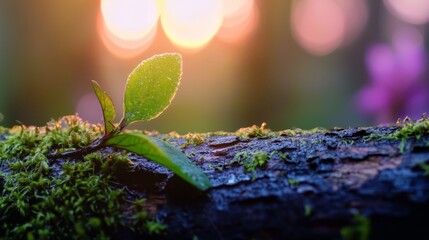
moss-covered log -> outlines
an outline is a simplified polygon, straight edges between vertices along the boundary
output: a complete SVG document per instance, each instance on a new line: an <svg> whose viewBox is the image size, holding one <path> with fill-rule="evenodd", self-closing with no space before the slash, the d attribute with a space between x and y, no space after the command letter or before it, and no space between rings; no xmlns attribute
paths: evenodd
<svg viewBox="0 0 429 240"><path fill-rule="evenodd" d="M108 161L117 167L111 168L102 165L116 149L105 149L89 157L72 159L56 159L54 163L47 160L47 170L44 174L52 179L64 170L63 162L92 162L92 171L107 178L106 183L121 191L121 198L112 200L113 204L121 204L122 214L128 213L127 217L113 220L125 222L102 232L107 236L123 239L146 237L173 239L399 239L414 239L427 235L427 216L429 212L429 126L427 118L423 118L417 122L405 121L398 125L379 127L305 131L297 130L270 132L265 126L242 129L234 133L190 134L183 136L173 134L157 136L181 148L185 154L208 174L213 185L207 192L201 192L160 166L134 154L118 153ZM82 220L81 227L88 237L95 237L107 226L103 219L103 211L95 211L93 217L91 208L85 209L92 214L80 215L91 220ZM14 190L4 188L7 176L11 171L7 163L12 161L3 157L1 168L3 207L7 207L4 198ZM6 225L12 219L3 217L1 222L11 229L13 224ZM146 226L142 231L135 230L136 223ZM145 210L145 215L136 211L137 205ZM146 222L135 222L136 216L141 216ZM104 188L96 194L108 194L109 190ZM136 205L135 201L144 197L145 201ZM129 165L123 164L124 157L129 160ZM15 217L22 217L19 212L14 212ZM78 230L66 232L71 236Z"/></svg>
<svg viewBox="0 0 429 240"><path fill-rule="evenodd" d="M418 123L406 123L404 128L398 126L349 129L336 129L324 132L286 132L275 134L264 132L250 133L250 138L231 136L208 137L204 142L198 145L188 145L183 149L189 157L203 167L213 181L214 186L205 196L183 186L178 178L172 177L166 182L164 194L157 194L157 199L161 196L166 201L158 206L158 214L168 226L168 238L190 238L195 235L200 239L348 239L386 239L409 238L426 235L427 224L426 217L429 213L429 179L428 174L429 152L427 130L425 120ZM180 146L184 140L176 140ZM408 131L406 138L400 138ZM421 133L415 130L423 128Z"/></svg>

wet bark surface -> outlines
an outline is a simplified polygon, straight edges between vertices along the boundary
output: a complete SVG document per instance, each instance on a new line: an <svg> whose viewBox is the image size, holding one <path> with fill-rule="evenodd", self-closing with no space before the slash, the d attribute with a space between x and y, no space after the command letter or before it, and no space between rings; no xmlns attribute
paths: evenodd
<svg viewBox="0 0 429 240"><path fill-rule="evenodd" d="M168 232L161 238L174 239L284 239L342 239L341 230L345 234L355 231L354 237L368 235L364 232L369 229L369 239L416 239L426 235L428 224L426 218L429 213L429 178L420 165L429 162L429 148L426 143L428 139L408 139L401 152L401 141L382 138L369 139L371 133L386 135L394 132L397 127L373 127L375 128L337 129L323 133L301 134L293 136L279 136L244 138L233 136L215 136L206 138L201 145L186 144L186 139L170 139L171 143L177 146L187 145L182 150L209 175L214 186L202 194L165 169L138 156L131 157L135 166L132 172L118 176L119 181L128 187L128 194L146 197L152 212L168 226ZM235 156L241 152L253 153L260 150L268 154L269 159L265 165L257 167L255 171L247 171Z"/></svg>
<svg viewBox="0 0 429 240"><path fill-rule="evenodd" d="M205 171L214 185L205 192L199 191L163 167L136 155L131 155L132 168L118 172L114 179L117 187L126 189L129 199L146 198L147 211L167 225L167 233L155 236L137 236L128 229L120 229L113 239L139 239L143 238L166 239L344 239L399 239L421 239L427 234L429 207L429 176L421 164L429 164L429 135L419 139L395 140L384 137L372 138L373 134L383 136L393 133L399 128L392 126L348 129L336 129L324 132L289 135L279 133L245 138L233 135L205 137L202 143L195 144L184 138L170 138L169 142L178 147L194 162ZM252 157L255 152L264 153L268 159L266 163L249 172L239 155ZM63 162L58 158L51 167L54 175L60 173ZM4 173L8 172L6 165L0 167ZM104 152L109 153L115 149L105 148Z"/></svg>

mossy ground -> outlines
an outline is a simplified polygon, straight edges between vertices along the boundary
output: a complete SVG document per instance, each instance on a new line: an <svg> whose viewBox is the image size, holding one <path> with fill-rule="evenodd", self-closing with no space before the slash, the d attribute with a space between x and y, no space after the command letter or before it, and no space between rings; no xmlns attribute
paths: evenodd
<svg viewBox="0 0 429 240"><path fill-rule="evenodd" d="M5 138L0 144L0 238L11 239L54 239L63 238L86 239L92 238L106 239L124 229L141 234L161 233L165 226L150 217L144 206L144 199L131 198L116 180L116 174L121 171L126 171L131 165L126 152L114 152L98 151L79 158L70 159L48 159L48 155L84 147L100 137L102 133L102 126L85 123L75 116L68 116L56 121L52 121L43 127L29 127L21 126L5 131Z"/></svg>

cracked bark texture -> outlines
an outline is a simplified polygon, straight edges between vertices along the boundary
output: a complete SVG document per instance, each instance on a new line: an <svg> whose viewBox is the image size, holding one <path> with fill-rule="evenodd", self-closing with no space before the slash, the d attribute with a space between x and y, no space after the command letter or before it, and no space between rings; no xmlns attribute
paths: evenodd
<svg viewBox="0 0 429 240"><path fill-rule="evenodd" d="M119 181L128 187L128 194L146 197L151 211L169 227L166 234L154 238L182 239L342 239L341 230L349 227L364 228L361 223L353 221L357 215L369 220L369 239L417 239L425 236L429 225L426 219L429 213L429 178L420 165L429 162L429 135L418 140L412 139L407 140L402 152L400 150L401 141L383 138L369 139L371 133L385 135L395 132L397 126L348 129L336 129L322 133L300 134L293 136L280 135L244 139L236 136L219 136L207 137L203 143L196 145L189 144L182 149L191 159L207 173L214 186L203 194L163 168L138 156L130 157L135 166L131 172L117 176ZM249 173L235 158L236 153L246 151L250 153L261 150L269 154L269 162ZM175 138L169 141L176 146L186 145L186 139ZM365 234L354 234L351 238L366 239ZM138 237L130 234L129 238Z"/></svg>

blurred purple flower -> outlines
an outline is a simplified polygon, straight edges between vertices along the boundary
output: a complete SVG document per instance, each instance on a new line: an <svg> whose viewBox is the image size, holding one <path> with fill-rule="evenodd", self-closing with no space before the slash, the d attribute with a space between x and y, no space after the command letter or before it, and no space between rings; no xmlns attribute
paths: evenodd
<svg viewBox="0 0 429 240"><path fill-rule="evenodd" d="M422 81L427 67L427 56L422 41L421 35L412 29L402 29L394 35L392 44L376 44L366 51L366 66L371 80L372 81L357 94L357 102L360 109L363 113L374 116L378 123L383 123L395 121L399 117L409 116L413 118L419 118L424 112L428 111L429 95L428 89Z"/></svg>

